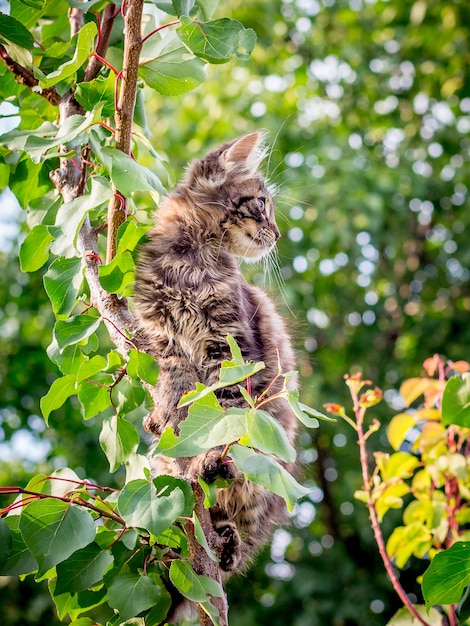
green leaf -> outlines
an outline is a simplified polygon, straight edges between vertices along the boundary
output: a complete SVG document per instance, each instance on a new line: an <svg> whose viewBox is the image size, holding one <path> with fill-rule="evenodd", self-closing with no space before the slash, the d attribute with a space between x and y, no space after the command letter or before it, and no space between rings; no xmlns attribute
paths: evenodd
<svg viewBox="0 0 470 626"><path fill-rule="evenodd" d="M96 332L101 322L101 318L86 314L82 314L63 320L58 320L55 325L54 332L60 350L62 350L66 347L77 343L87 338Z"/></svg>
<svg viewBox="0 0 470 626"><path fill-rule="evenodd" d="M198 481L205 494L204 505L205 508L210 508L216 504L217 496L217 488L216 481L208 483L199 475Z"/></svg>
<svg viewBox="0 0 470 626"><path fill-rule="evenodd" d="M230 348L231 353L232 357L232 361L234 365L244 365L245 363L239 346L231 334L227 334L227 342Z"/></svg>
<svg viewBox="0 0 470 626"><path fill-rule="evenodd" d="M31 49L33 48L34 40L33 36L29 30L19 21L9 15L0 12L0 42L2 39L13 43L23 48Z"/></svg>
<svg viewBox="0 0 470 626"><path fill-rule="evenodd" d="M202 602L197 605L210 617L214 626L220 626L220 617L218 609L209 601L205 601L207 602Z"/></svg>
<svg viewBox="0 0 470 626"><path fill-rule="evenodd" d="M136 384L125 376L119 383L119 384L113 387L111 393L112 400L118 414L123 416L129 413L141 405L145 399L145 391L140 384Z"/></svg>
<svg viewBox="0 0 470 626"><path fill-rule="evenodd" d="M107 361L103 356L99 355L94 355L91 359L87 358L80 363L77 372L77 382L80 382L97 374L103 371L107 366Z"/></svg>
<svg viewBox="0 0 470 626"><path fill-rule="evenodd" d="M419 626L423 622L419 622L412 616L407 607L403 607L394 615L390 621L388 621L386 626ZM423 605L416 605L415 603L414 607L423 620L429 626L442 626L442 615L434 608L428 609Z"/></svg>
<svg viewBox="0 0 470 626"><path fill-rule="evenodd" d="M203 61L188 54L187 48L183 45L174 31L168 32L159 37L155 36L145 41L141 56L141 64L139 68L139 75L148 86L163 95L170 96L179 95L187 92L201 84L206 78Z"/></svg>
<svg viewBox="0 0 470 626"><path fill-rule="evenodd" d="M131 252L127 251L116 255L109 264L105 265L99 266L98 271L100 283L103 288L110 293L115 293L125 297L131 294L135 275L135 264Z"/></svg>
<svg viewBox="0 0 470 626"><path fill-rule="evenodd" d="M107 458L110 465L110 471L114 472L123 464L124 464L131 454L135 453L140 442L140 438L138 433L133 425L127 421L115 415L110 419L104 421L99 439L102 448Z"/></svg>
<svg viewBox="0 0 470 626"><path fill-rule="evenodd" d="M158 626L164 622L172 603L172 600L170 594L162 584L160 587L161 596L158 601L152 609L146 614L145 619L145 626Z"/></svg>
<svg viewBox="0 0 470 626"><path fill-rule="evenodd" d="M46 0L19 0L21 3L29 7L36 8L34 9L42 10L46 4Z"/></svg>
<svg viewBox="0 0 470 626"><path fill-rule="evenodd" d="M180 17L181 25L177 30L178 35L185 45L197 56L211 63L224 63L235 57L245 60L248 59L253 50L256 43L256 33L251 29L246 29L240 22L226 18L219 19L207 22L194 21L186 17Z"/></svg>
<svg viewBox="0 0 470 626"><path fill-rule="evenodd" d="M143 381L151 385L155 385L157 381L159 369L155 359L149 354L134 349L129 352L129 360L127 366L127 372L129 376L135 379L139 378Z"/></svg>
<svg viewBox="0 0 470 626"><path fill-rule="evenodd" d="M103 0L89 0L85 3L82 2L82 0L67 0L67 3L70 7L78 9L86 13L90 11L94 6L103 2Z"/></svg>
<svg viewBox="0 0 470 626"><path fill-rule="evenodd" d="M4 529L0 542L1 547L8 549L9 555L2 557L0 553L0 576L17 576L23 574L28 574L36 570L38 566L36 561L25 543L19 527L20 515L11 515L2 520L2 525L6 525L10 533L10 537L7 536Z"/></svg>
<svg viewBox="0 0 470 626"><path fill-rule="evenodd" d="M310 490L304 487L297 482L292 475L274 460L266 456L257 453L250 449L240 445L236 444L230 448L230 455L236 466L249 480L262 486L266 489L282 497L286 502L288 509L292 510L297 500L302 497L308 494Z"/></svg>
<svg viewBox="0 0 470 626"><path fill-rule="evenodd" d="M88 545L93 541L96 533L94 521L90 514L84 510L65 502L49 499L45 499L29 504L23 511L20 518L19 528L26 544L37 561L39 566L37 578L41 577L50 569L70 557L75 551Z"/></svg>
<svg viewBox="0 0 470 626"><path fill-rule="evenodd" d="M55 590L56 580L54 579L49 582L49 589L58 613L59 619L63 621L68 614L71 620L76 620L82 614L89 611L93 608L102 604L107 600L107 590L104 586L97 591L85 591L74 593L69 593L55 594Z"/></svg>
<svg viewBox="0 0 470 626"><path fill-rule="evenodd" d="M133 220L126 220L119 228L117 236L117 252L122 253L128 250L132 252L134 251L141 240L146 234L150 228L146 225L139 224Z"/></svg>
<svg viewBox="0 0 470 626"><path fill-rule="evenodd" d="M221 597L223 592L219 584L214 580L206 576L197 575L192 568L188 561L179 560L175 560L171 563L169 575L171 581L184 597L195 602L204 602L208 600L209 595Z"/></svg>
<svg viewBox="0 0 470 626"><path fill-rule="evenodd" d="M11 553L12 549L12 535L9 527L4 519L0 517L0 563L5 563Z"/></svg>
<svg viewBox="0 0 470 626"><path fill-rule="evenodd" d="M49 257L49 246L54 237L50 234L47 226L43 224L36 224L28 234L22 243L20 249L20 256L19 254L21 269L24 272L33 272L41 268L47 261Z"/></svg>
<svg viewBox="0 0 470 626"><path fill-rule="evenodd" d="M82 283L83 277L83 267L81 259L73 257L68 259L64 258L58 258L52 263L44 276L44 286L47 294L51 302L53 310L56 315L68 315L72 310L75 304L79 289Z"/></svg>
<svg viewBox="0 0 470 626"><path fill-rule="evenodd" d="M161 595L161 590L160 586L155 584L149 577L140 575L135 573L126 573L118 576L114 579L108 590L108 602L110 606L118 611L121 621L125 621L138 615L158 603Z"/></svg>
<svg viewBox="0 0 470 626"><path fill-rule="evenodd" d="M115 111L114 104L114 95L115 91L116 77L114 73L110 72L107 77L99 76L94 80L89 82L84 82L78 83L74 94L76 99L83 107L86 111L91 111L95 108L101 108L103 118L113 116Z"/></svg>
<svg viewBox="0 0 470 626"><path fill-rule="evenodd" d="M50 360L54 362L59 368L62 374L76 374L78 371L82 363L88 358L77 345L69 346L61 351L54 336L51 342L47 349L47 354Z"/></svg>
<svg viewBox="0 0 470 626"><path fill-rule="evenodd" d="M299 402L299 395L298 390L295 389L287 392L286 398L291 408L301 423L310 428L318 428L319 426L318 419L330 422L337 422L334 418L329 417L310 407Z"/></svg>
<svg viewBox="0 0 470 626"><path fill-rule="evenodd" d="M461 598L464 591L470 583L470 544L465 542L457 542L448 549L437 554L424 574L422 582L422 586L423 596L428 607L438 604L448 605L458 603Z"/></svg>
<svg viewBox="0 0 470 626"><path fill-rule="evenodd" d="M201 524L195 512L193 512L192 520L194 525L194 533L197 540L211 560L217 563L221 560L213 553L213 552L209 546L208 542Z"/></svg>
<svg viewBox="0 0 470 626"><path fill-rule="evenodd" d="M189 15L189 14L195 3L195 0L154 0L154 2L159 9L171 15L179 16L182 15Z"/></svg>
<svg viewBox="0 0 470 626"><path fill-rule="evenodd" d="M61 256L72 257L77 255L77 249L76 245L79 232L84 222L87 215L90 211L107 204L112 195L112 191L108 181L102 177L95 177L91 179L91 190L89 194L85 194L63 204L58 210L55 222L54 230L55 240L51 246L51 251L55 254Z"/></svg>
<svg viewBox="0 0 470 626"><path fill-rule="evenodd" d="M265 364L263 362L251 363L246 363L242 365L235 363L232 361L223 361L221 367L219 379L220 381L220 387L227 386L241 382L254 375L259 371L265 368Z"/></svg>
<svg viewBox="0 0 470 626"><path fill-rule="evenodd" d="M42 397L40 401L40 407L46 424L48 424L48 420L51 412L61 407L67 399L76 393L76 377L73 375L66 375L53 381L53 382L46 396Z"/></svg>
<svg viewBox="0 0 470 626"><path fill-rule="evenodd" d="M225 412L220 406L214 394L212 393L195 402L189 409L188 418L180 423L180 434L177 438L172 428L168 427L164 431L154 453L172 457L187 456L194 456L219 445L223 445L238 440L247 433L246 416L246 410L233 408Z"/></svg>
<svg viewBox="0 0 470 626"><path fill-rule="evenodd" d="M87 420L100 414L111 406L110 387L105 386L105 378L100 379L103 381L102 383L99 378L94 381L90 381L86 380L82 381L78 387L77 392L78 397L81 407L83 419Z"/></svg>
<svg viewBox="0 0 470 626"><path fill-rule="evenodd" d="M264 362L252 363L247 363L239 364L238 361L228 361L226 360L222 362L219 377L219 382L207 386L200 384L196 384L196 390L190 391L184 394L178 406L183 407L191 403L201 399L217 390L243 381L265 368Z"/></svg>
<svg viewBox="0 0 470 626"><path fill-rule="evenodd" d="M47 122L40 127L34 130L22 131L13 131L6 136L11 136L9 143L10 149L24 149L34 163L39 164L45 152L51 148L66 144L77 138L80 134L85 132L92 124L98 121L96 112L89 112L85 116L77 115L73 115L67 118L61 125L59 129ZM22 148L14 147L13 146L22 144Z"/></svg>
<svg viewBox="0 0 470 626"><path fill-rule="evenodd" d="M158 496L154 485L146 480L141 479L128 482L122 490L118 499L118 511L128 525L146 530L156 537L175 522L183 513L185 509L185 497L182 491L177 487L172 490L168 496L162 495Z"/></svg>
<svg viewBox="0 0 470 626"><path fill-rule="evenodd" d="M464 591L458 605L456 612L459 619L462 623L470 617L470 583Z"/></svg>
<svg viewBox="0 0 470 626"><path fill-rule="evenodd" d="M444 390L442 400L442 420L445 426L453 424L467 428L470 428L470 373L465 373L462 377L456 376L449 379Z"/></svg>
<svg viewBox="0 0 470 626"><path fill-rule="evenodd" d="M6 146L13 151L24 151L26 143L30 137L35 136L45 138L54 137L58 131L56 126L50 122L44 122L42 125L35 129L15 129L1 135L0 136L0 144ZM35 161L36 165L40 161Z"/></svg>
<svg viewBox="0 0 470 626"><path fill-rule="evenodd" d="M211 19L213 15L218 4L218 0L197 0L197 4L201 13L203 20L207 21Z"/></svg>
<svg viewBox="0 0 470 626"><path fill-rule="evenodd" d="M205 494L204 505L205 508L209 508L213 507L216 503L218 491L221 489L225 489L229 487L234 483L236 479L226 479L221 477L217 477L214 481L210 483L206 483L203 478L199 476L198 481Z"/></svg>
<svg viewBox="0 0 470 626"><path fill-rule="evenodd" d="M140 454L131 453L125 463L126 474L125 483L131 482L132 480L141 479L148 479L151 473L149 460L148 457Z"/></svg>
<svg viewBox="0 0 470 626"><path fill-rule="evenodd" d="M91 21L85 24L80 30L77 37L77 45L72 59L64 63L56 70L52 72L40 80L40 87L45 88L53 86L62 81L74 75L77 70L87 61L94 49L94 40L97 33L97 28L95 23Z"/></svg>
<svg viewBox="0 0 470 626"><path fill-rule="evenodd" d="M268 413L262 410L251 409L246 415L247 429L247 435L242 439L241 443L257 449L267 454L273 454L286 462L293 462L296 458L296 453L295 449L289 442L287 433L280 423Z"/></svg>
<svg viewBox="0 0 470 626"><path fill-rule="evenodd" d="M96 583L102 580L105 570L112 564L114 560L111 554L107 551L100 548L94 541L87 546L75 552L66 560L57 565L57 582L55 592L59 595L66 592L77 592L85 590L91 587Z"/></svg>
<svg viewBox="0 0 470 626"><path fill-rule="evenodd" d="M138 191L147 192L156 192L163 195L167 192L158 177L151 171L147 168L141 165L125 153L115 148L109 147L102 148L98 156L103 163L117 189L125 196L132 196L134 192Z"/></svg>
<svg viewBox="0 0 470 626"><path fill-rule="evenodd" d="M193 511L195 503L194 494L190 484L184 479L162 474L154 478L153 480L157 493L163 495L167 495L176 488L179 488L183 493L185 501L185 506L181 516L190 517Z"/></svg>

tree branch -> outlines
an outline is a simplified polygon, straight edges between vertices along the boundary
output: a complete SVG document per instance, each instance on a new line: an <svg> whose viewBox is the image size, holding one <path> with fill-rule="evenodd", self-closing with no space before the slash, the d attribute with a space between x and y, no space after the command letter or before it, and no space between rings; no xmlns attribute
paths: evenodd
<svg viewBox="0 0 470 626"><path fill-rule="evenodd" d="M188 533L188 541L190 552L191 565L197 574L201 574L209 577L218 582L223 590L221 571L218 565L210 559L202 547L196 539L193 533ZM220 543L220 538L213 528L209 510L204 507L204 493L200 485L197 482L193 487L196 504L194 510L200 522L207 540L210 547L216 551ZM228 605L225 591L221 597L211 597L212 603L219 613L220 626L228 626ZM212 620L200 607L199 614L200 626L213 626Z"/></svg>
<svg viewBox="0 0 470 626"><path fill-rule="evenodd" d="M131 152L131 139L133 118L136 98L139 61L142 47L141 27L143 0L129 0L126 6L125 25L124 57L121 75L122 83L115 115L116 129L115 139L117 148L129 156ZM127 215L126 204L122 202L119 192L115 190L119 195L114 195L108 206L108 226L107 259L108 264L114 257L117 250L117 233L120 226L125 220Z"/></svg>
<svg viewBox="0 0 470 626"><path fill-rule="evenodd" d="M108 4L103 10L102 17L98 24L99 28L98 36L98 40L95 52L101 57L105 57L108 47L111 33L116 15L114 4ZM100 70L103 64L96 56L91 56L83 78L83 82L88 82L94 79Z"/></svg>
<svg viewBox="0 0 470 626"><path fill-rule="evenodd" d="M18 82L34 90L39 86L39 80L34 75L32 71L22 66L11 58L4 46L0 45L0 56L9 70L12 72ZM37 91L37 93L46 99L55 106L60 105L61 97L56 90L54 86Z"/></svg>

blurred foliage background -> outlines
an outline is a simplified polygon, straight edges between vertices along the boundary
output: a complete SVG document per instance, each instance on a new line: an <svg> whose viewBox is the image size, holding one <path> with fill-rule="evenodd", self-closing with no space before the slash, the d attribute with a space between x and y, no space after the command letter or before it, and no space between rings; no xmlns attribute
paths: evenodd
<svg viewBox="0 0 470 626"><path fill-rule="evenodd" d="M190 160L221 142L255 128L265 128L271 148L266 164L270 181L277 186L278 223L283 233L270 274L258 266L246 267L247 279L266 286L283 312L297 348L303 401L321 409L323 402L349 403L342 375L360 369L384 390L385 401L374 410L384 426L402 406L397 389L404 378L420 374L422 360L438 352L453 360L468 359L470 295L469 201L468 196L470 132L470 5L464 0L283 0L230 0L219 10L256 31L259 42L249 62L208 67L209 79L193 92L173 99L144 93L148 127L154 147L166 157L175 180ZM378 558L364 505L353 499L361 483L357 446L351 429L344 423L322 423L317 432L299 436L305 478L313 487L312 495L296 507L290 527L279 530L247 576L230 582L231 625L312 626L384 625L399 607ZM17 257L23 218L19 212L8 229L2 223L0 274L0 484L24 484L31 475L65 465L105 485L120 480L120 475L110 477L98 441L99 423L83 423L72 401L54 414L47 429L40 415L39 400L57 374L45 351L51 339L52 317L40 274L21 275ZM4 626L58 624L48 596L38 584L0 579L0 600ZM402 575L404 587L420 599L415 579L421 572L412 561ZM370 438L371 449L387 445L380 432ZM22 184L36 184L40 197L42 170ZM391 516L385 524L387 534L399 518ZM9 195L2 193L2 206L13 206ZM14 191L21 202L21 185Z"/></svg>

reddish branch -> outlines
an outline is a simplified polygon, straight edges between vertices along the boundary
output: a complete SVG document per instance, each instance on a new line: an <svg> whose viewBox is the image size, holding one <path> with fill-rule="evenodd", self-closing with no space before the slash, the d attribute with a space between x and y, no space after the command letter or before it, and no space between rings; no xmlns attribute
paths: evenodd
<svg viewBox="0 0 470 626"><path fill-rule="evenodd" d="M357 433L358 441L360 452L360 461L362 473L363 484L363 488L366 494L366 504L368 509L375 540L386 571L394 589L404 605L417 621L424 626L430 626L428 622L421 617L400 583L397 574L387 553L385 542L380 525L372 493L372 482L369 472L366 444L368 438L371 433L377 429L374 423L368 431L364 431L364 419L367 407L361 401L359 394L359 390L363 384L368 384L370 381L362 381L358 375L349 379L350 383L349 386L353 403L353 408L356 420L353 426Z"/></svg>
<svg viewBox="0 0 470 626"><path fill-rule="evenodd" d="M33 90L37 90L39 84L39 80L34 75L32 71L22 66L11 58L4 46L0 45L0 56L7 67L13 74L17 82L26 86ZM51 87L36 91L42 96L55 106L59 105L61 97L57 92L54 87Z"/></svg>
<svg viewBox="0 0 470 626"><path fill-rule="evenodd" d="M98 25L98 39L95 51L96 54L90 58L89 62L84 75L83 81L88 82L94 79L97 75L103 64L102 59L105 55L108 48L111 33L116 15L114 4L108 4L103 10L101 18L97 15Z"/></svg>
<svg viewBox="0 0 470 626"><path fill-rule="evenodd" d="M73 504L83 507L98 513L100 517L105 517L111 519L126 528L126 523L120 516L108 508L104 510L85 500L78 494L74 497L58 496L51 494L46 494L25 489L21 487L14 486L10 487L4 487L0 488L0 495L16 494L29 496L21 501L16 501L11 505L0 511L1 518L15 508L25 506L35 500L48 499L52 499L59 500L66 503Z"/></svg>

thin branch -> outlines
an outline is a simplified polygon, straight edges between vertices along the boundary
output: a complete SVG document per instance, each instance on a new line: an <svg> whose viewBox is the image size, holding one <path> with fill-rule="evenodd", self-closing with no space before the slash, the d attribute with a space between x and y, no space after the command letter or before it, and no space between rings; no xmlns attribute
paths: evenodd
<svg viewBox="0 0 470 626"><path fill-rule="evenodd" d="M25 506L36 499L38 500L45 499L53 499L61 501L65 503L74 504L87 508L97 513L102 517L106 517L125 527L126 525L125 521L117 514L111 511L104 510L80 498L79 499L62 496L58 496L50 494L46 494L25 489L21 487L9 487L3 489L1 493L2 495L13 494L22 494L30 497L23 501L16 502L2 510L0 516L10 511L13 507L21 506Z"/></svg>
<svg viewBox="0 0 470 626"><path fill-rule="evenodd" d="M55 87L45 88L38 91L39 81L34 75L32 71L22 66L11 58L4 46L0 45L0 56L9 70L13 73L17 82L26 86L35 91L55 106L60 105L61 97L56 91Z"/></svg>
<svg viewBox="0 0 470 626"><path fill-rule="evenodd" d="M368 462L366 444L367 439L364 430L364 418L366 409L360 406L357 392L354 388L350 386L350 390L354 405L354 410L356 417L356 428L360 453L360 463L362 472L363 488L366 494L367 500L366 504L368 509L375 540L386 571L394 589L404 605L417 621L424 626L431 626L419 614L400 583L396 572L387 553L385 543L374 502L372 495L371 482L368 466Z"/></svg>
<svg viewBox="0 0 470 626"><path fill-rule="evenodd" d="M155 34L169 27L175 26L181 24L180 20L176 20L162 25L158 27L145 36L142 40L142 44L143 43Z"/></svg>
<svg viewBox="0 0 470 626"><path fill-rule="evenodd" d="M143 0L129 0L126 5L125 18L125 30L124 53L121 90L119 95L117 108L115 114L116 129L115 142L116 148L128 155L131 155L131 145L132 125L136 99L139 62L142 45L141 26L143 6ZM108 206L108 220L107 263L111 261L117 253L117 233L120 226L125 220L127 216L126 206L122 206L120 199L114 195Z"/></svg>
<svg viewBox="0 0 470 626"><path fill-rule="evenodd" d="M109 45L109 41L116 15L114 4L109 4L103 9L101 21L97 15L98 21L98 40L94 55L90 59L83 78L84 83L92 80L96 77L102 66L107 51Z"/></svg>

